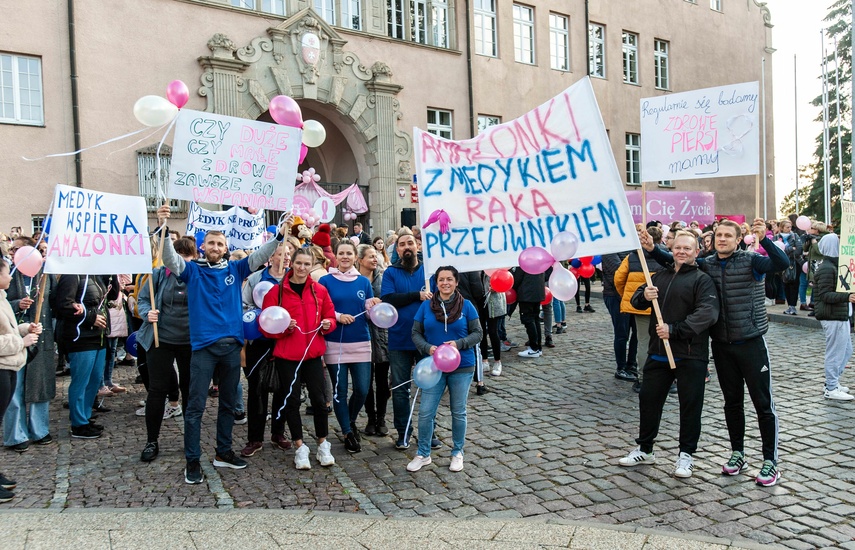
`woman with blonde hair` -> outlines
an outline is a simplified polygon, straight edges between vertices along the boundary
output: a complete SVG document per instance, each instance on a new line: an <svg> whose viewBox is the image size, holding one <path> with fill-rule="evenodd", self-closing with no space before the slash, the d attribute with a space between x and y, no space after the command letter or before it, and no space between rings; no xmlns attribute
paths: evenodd
<svg viewBox="0 0 855 550"><path fill-rule="evenodd" d="M310 254L313 259L313 264L311 270L310 275L314 281L318 281L320 278L328 273L329 259L325 256L321 247L313 245L308 248Z"/></svg>

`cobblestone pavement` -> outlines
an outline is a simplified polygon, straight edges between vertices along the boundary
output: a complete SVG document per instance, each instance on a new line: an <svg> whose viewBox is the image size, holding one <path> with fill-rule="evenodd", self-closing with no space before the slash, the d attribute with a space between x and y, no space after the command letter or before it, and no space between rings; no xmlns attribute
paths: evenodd
<svg viewBox="0 0 855 550"><path fill-rule="evenodd" d="M196 508L262 508L349 512L379 517L474 518L569 520L718 538L745 543L775 543L794 548L838 547L855 549L855 473L850 466L855 458L855 403L823 400L822 333L816 329L773 323L767 336L771 351L775 397L779 415L782 482L773 488L757 487L752 480L762 459L753 408L747 400L747 454L752 466L741 477L720 476L720 466L729 454L720 393L715 372L707 388L703 430L692 479L672 478L676 450L678 399L670 396L664 412L655 465L627 469L616 466L617 459L633 448L638 424L637 397L626 383L613 378L611 325L601 301L595 299L596 314L568 314L569 333L555 336L557 348L546 350L543 358L525 361L507 353L503 377L487 380L490 392L480 397L470 393L465 470L449 473L450 417L445 398L436 421L444 448L434 452L434 464L413 475L404 469L416 450L395 451L391 437L363 437L363 452L348 456L339 440L332 436L336 466L325 470L314 461L312 471L295 471L292 451L283 452L266 443L243 472L212 468L215 399L203 419L202 445L208 482L194 487L183 483L182 418L165 421L159 458L148 465L138 461L145 439L144 419L133 415L145 390L132 382L135 368L118 367L115 378L130 392L108 399L112 412L101 414L98 421L106 426L106 436L97 440L70 440L66 410L60 407L69 380L64 377L52 410L52 431L59 443L19 454L7 449L0 452L3 472L19 481L18 497L0 509L169 507ZM246 443L246 426L234 426L236 450ZM508 324L514 340L524 338L516 317ZM842 382L854 381L848 369Z"/></svg>

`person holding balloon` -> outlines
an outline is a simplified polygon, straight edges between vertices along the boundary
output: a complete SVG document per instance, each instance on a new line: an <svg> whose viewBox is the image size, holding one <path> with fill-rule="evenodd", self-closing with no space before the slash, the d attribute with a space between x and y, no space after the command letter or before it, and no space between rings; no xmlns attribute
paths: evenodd
<svg viewBox="0 0 855 550"><path fill-rule="evenodd" d="M369 329L371 340L371 377L365 401L365 407L368 421L364 430L365 435L385 435L389 432L385 420L387 403L391 395L389 380L389 373L388 326L379 326L372 321L369 314ZM380 295L382 287L383 271L379 266L379 253L374 247L367 245L359 245L357 249L358 265L359 272L371 282L373 292L375 296Z"/></svg>
<svg viewBox="0 0 855 550"><path fill-rule="evenodd" d="M357 255L357 247L352 241L344 240L339 242L336 251L337 267L330 268L329 273L320 279L318 283L326 288L334 306L337 325L333 331L325 335L326 345L325 362L334 385L333 408L345 439L345 449L351 453L361 452L359 432L356 426L356 420L364 404L371 381L371 347L369 327L364 314L382 301L374 297L371 283L355 266ZM348 372L352 381L353 391L348 402Z"/></svg>
<svg viewBox="0 0 855 550"><path fill-rule="evenodd" d="M329 431L324 392L324 368L322 359L326 349L325 337L336 328L336 312L326 288L312 279L310 272L313 262L312 254L306 249L294 250L291 260L291 268L280 284L270 289L264 298L259 323L262 334L275 341L273 352L277 373L282 384L288 386L284 402L274 402L273 417L277 419L284 417L288 425L295 450L295 465L298 470L312 469L309 460L310 450L308 444L304 443L300 410L300 383L305 383L313 409L314 429L318 444L317 460L324 467L332 466L335 462L327 436Z"/></svg>
<svg viewBox="0 0 855 550"><path fill-rule="evenodd" d="M483 336L477 308L458 292L459 272L452 266L444 266L437 269L434 277L437 291L429 300L423 302L415 315L412 332L412 339L419 353L429 356L441 373L436 383L431 386L418 380L417 384L423 392L418 419L419 434L417 455L407 466L408 471L414 472L431 463L431 442L434 436L435 418L441 397L448 387L452 422L452 443L450 471L459 473L463 468L463 453L467 424L467 400L476 364L475 350Z"/></svg>
<svg viewBox="0 0 855 550"><path fill-rule="evenodd" d="M143 286L139 291L138 310L143 320L141 327L136 333L137 346L145 350L148 373L148 391L145 406L145 417L147 436L146 444L140 456L141 461L150 462L159 455L159 436L164 417L179 416L187 407L190 383L191 344L190 340L188 299L186 284L174 273L164 267L159 267L152 272L152 281L155 292L153 301L148 284ZM183 237L170 245L185 261L193 261L197 256L194 238ZM182 402L170 401L166 410L168 395L174 392L175 378L175 363L178 367L178 384ZM154 345L154 333L153 322L158 324L159 347Z"/></svg>
<svg viewBox="0 0 855 550"><path fill-rule="evenodd" d="M245 352L246 364L244 370L248 385L247 410L248 425L247 444L240 454L245 457L250 457L263 448L263 440L268 411L269 393L273 390L273 404L284 401L286 389L280 387L276 388L261 387L264 379L263 374L268 361L272 361L272 353L275 341L264 337L258 326L258 318L264 298L269 290L279 285L290 267L292 249L289 243L285 242L279 245L271 256L267 267L250 275L242 287L242 300L244 308L244 333L247 343ZM271 419L271 441L274 447L284 450L291 449L291 442L284 436L285 422L280 416Z"/></svg>

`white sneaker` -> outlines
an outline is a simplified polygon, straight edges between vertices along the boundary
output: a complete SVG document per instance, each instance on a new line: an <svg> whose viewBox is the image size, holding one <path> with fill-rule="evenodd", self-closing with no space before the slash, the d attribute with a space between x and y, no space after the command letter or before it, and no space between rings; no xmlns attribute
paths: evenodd
<svg viewBox="0 0 855 550"><path fill-rule="evenodd" d="M168 404L165 406L163 419L166 419L174 417L181 416L183 413L181 405L179 404L174 407Z"/></svg>
<svg viewBox="0 0 855 550"><path fill-rule="evenodd" d="M139 408L135 411L135 415L137 416L144 417L146 413L146 408L145 406L141 406L143 407Z"/></svg>
<svg viewBox="0 0 855 550"><path fill-rule="evenodd" d="M542 356L542 351L535 351L528 347L526 350L518 353L518 356L524 358L538 358Z"/></svg>
<svg viewBox="0 0 855 550"><path fill-rule="evenodd" d="M845 386L838 385L837 390L841 391L848 394L849 393L849 388Z"/></svg>
<svg viewBox="0 0 855 550"><path fill-rule="evenodd" d="M641 464L651 464L655 463L655 453L645 453L640 450L640 446L632 451L625 457L619 459L619 465L627 467L635 466Z"/></svg>
<svg viewBox="0 0 855 550"><path fill-rule="evenodd" d="M685 452L681 452L676 462L676 466L674 476L680 478L688 478L692 476L693 468L693 459L691 455Z"/></svg>
<svg viewBox="0 0 855 550"><path fill-rule="evenodd" d="M318 451L316 457L318 461L322 466L327 467L331 466L335 464L335 460L330 451L331 447L330 441L326 440L319 445Z"/></svg>
<svg viewBox="0 0 855 550"><path fill-rule="evenodd" d="M843 391L839 387L831 391L825 389L824 396L827 399L846 401L855 399L855 396L849 394Z"/></svg>
<svg viewBox="0 0 855 550"><path fill-rule="evenodd" d="M765 306L770 306L775 304L775 302L773 299L765 298L765 303L764 301Z"/></svg>
<svg viewBox="0 0 855 550"><path fill-rule="evenodd" d="M301 470L310 470L311 466L309 460L310 449L305 443L296 449L295 454L295 465L296 469Z"/></svg>
<svg viewBox="0 0 855 550"><path fill-rule="evenodd" d="M495 361L493 365L493 367L490 373L491 376L501 376L502 372L502 365L501 361Z"/></svg>
<svg viewBox="0 0 855 550"><path fill-rule="evenodd" d="M412 461L408 463L406 469L411 472L415 472L420 470L424 466L431 464L432 460L430 456L426 457L421 456L417 455Z"/></svg>
<svg viewBox="0 0 855 550"><path fill-rule="evenodd" d="M463 455L461 454L452 456L449 468L450 472L458 472L462 471L463 467Z"/></svg>
<svg viewBox="0 0 855 550"><path fill-rule="evenodd" d="M511 350L512 348L509 346L503 343L500 345L500 349L502 352L506 352Z"/></svg>

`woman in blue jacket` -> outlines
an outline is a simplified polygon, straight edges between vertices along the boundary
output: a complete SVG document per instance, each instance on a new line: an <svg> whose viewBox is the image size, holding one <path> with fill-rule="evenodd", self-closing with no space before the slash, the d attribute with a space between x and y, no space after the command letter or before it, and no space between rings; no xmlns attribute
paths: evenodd
<svg viewBox="0 0 855 550"><path fill-rule="evenodd" d="M467 399L476 363L474 348L481 342L482 332L476 307L458 292L459 276L458 270L452 266L444 266L437 269L435 276L437 291L430 300L422 302L414 320L412 339L418 351L423 355L433 355L439 345L448 344L457 348L460 352L461 360L458 368L449 373L443 372L439 382L431 388L423 390L418 420L419 435L417 456L406 466L408 471L415 472L432 462L430 454L437 408L447 386L449 393L449 398L452 420L452 444L450 471L459 473L463 468L463 451L467 422Z"/></svg>

